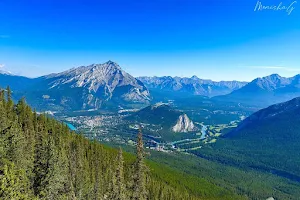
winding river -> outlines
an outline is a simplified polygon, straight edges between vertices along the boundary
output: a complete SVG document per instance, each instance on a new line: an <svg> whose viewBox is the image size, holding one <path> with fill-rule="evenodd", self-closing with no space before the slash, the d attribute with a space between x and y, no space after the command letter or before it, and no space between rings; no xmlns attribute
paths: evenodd
<svg viewBox="0 0 300 200"><path fill-rule="evenodd" d="M207 132L207 126L206 125L202 125L202 127L201 131L202 135L201 135L200 139L205 139Z"/></svg>

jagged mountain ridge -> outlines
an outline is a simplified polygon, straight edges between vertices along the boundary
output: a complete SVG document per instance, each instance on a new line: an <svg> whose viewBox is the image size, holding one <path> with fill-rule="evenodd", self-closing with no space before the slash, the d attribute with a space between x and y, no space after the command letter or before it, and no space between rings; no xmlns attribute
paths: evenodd
<svg viewBox="0 0 300 200"><path fill-rule="evenodd" d="M201 95L211 97L219 95L229 94L231 92L242 87L247 84L246 82L232 81L223 81L217 82L210 80L199 79L197 76L193 76L190 78L184 78L167 76L159 77L153 76L155 77L138 77L138 79L142 81L149 89L157 89L170 92L170 91L175 92L179 92L194 95Z"/></svg>
<svg viewBox="0 0 300 200"><path fill-rule="evenodd" d="M139 103L146 104L150 101L151 97L149 92L143 83L121 69L121 68L116 62L109 61L103 64L94 64L71 69L57 74L52 74L42 77L42 81L38 84L42 86L38 89L47 92L43 95L48 95L50 99L52 94L56 92L60 92L60 104L66 105L71 104L70 107L74 107L77 109L97 109L101 108L106 104L110 104L115 107L128 103ZM74 97L76 97L76 102L74 102Z"/></svg>
<svg viewBox="0 0 300 200"><path fill-rule="evenodd" d="M296 97L300 96L300 74L293 77L288 78L282 77L277 74L272 74L272 75L260 78L255 79L243 87L230 93L230 94L214 98L216 99L228 101L241 102L243 103L260 105L263 107L282 102L287 101Z"/></svg>
<svg viewBox="0 0 300 200"><path fill-rule="evenodd" d="M23 96L25 96L30 104L36 108L49 109L66 109L70 110L87 109L97 109L106 106L111 106L116 107L128 104L148 104L154 96L155 97L153 102L164 101L164 98L175 99L183 95L199 96L203 95L209 97L226 93L231 93L226 95L214 97L212 100L220 100L224 102L228 101L251 104L262 107L289 100L300 95L300 75L289 78L280 77L276 74L262 78L258 78L249 83L234 81L226 81L216 82L209 80L204 80L194 76L190 78L170 77L145 77L135 78L122 70L119 65L111 61L102 64L96 64L74 68L60 73L47 75L42 77L34 78L29 78L10 74L6 72L0 73L0 87L5 87L9 84L17 96L17 99ZM151 96L148 88L151 90Z"/></svg>
<svg viewBox="0 0 300 200"><path fill-rule="evenodd" d="M105 108L118 108L118 106L136 105L138 104L147 105L151 99L151 96L148 90L143 83L121 69L121 68L117 63L110 61L102 64L94 64L87 66L83 66L71 69L60 73L47 75L33 79L18 76L8 75L1 75L0 84L3 88L7 85L13 85L12 89L18 94L18 98L25 96L29 104L38 109L39 110L81 110ZM19 82L21 84L14 84Z"/></svg>
<svg viewBox="0 0 300 200"><path fill-rule="evenodd" d="M78 68L74 68L62 73L45 76L45 80L47 80L49 89L59 89L64 87L75 88L86 88L90 93L97 94L103 97L107 100L111 99L116 94L116 90L122 87L128 87L126 91L122 94L121 98L126 101L131 101L144 102L150 100L150 95L146 87L138 80L129 74L122 70L118 64L111 61L109 61L103 64L95 64L87 66L83 66Z"/></svg>

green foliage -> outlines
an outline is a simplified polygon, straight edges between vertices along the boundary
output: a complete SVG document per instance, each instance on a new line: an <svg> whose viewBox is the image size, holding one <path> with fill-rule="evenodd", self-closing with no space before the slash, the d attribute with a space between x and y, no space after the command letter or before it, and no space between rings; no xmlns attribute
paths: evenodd
<svg viewBox="0 0 300 200"><path fill-rule="evenodd" d="M146 182L146 171L147 169L144 160L145 153L143 144L141 127L140 126L137 141L137 158L135 163L134 163L133 188L133 194L132 199L135 200L143 200L147 199Z"/></svg>
<svg viewBox="0 0 300 200"><path fill-rule="evenodd" d="M188 190L184 187L180 187L177 183L173 182L171 176L160 176L154 173L153 170L165 171L163 166L147 167L144 158L144 150L141 131L138 136L137 147L137 155L136 159L132 154L124 154L121 149L118 153L115 149L108 148L95 141L90 141L83 136L70 131L67 126L42 114L38 115L26 104L25 99L21 99L16 106L11 104L9 94L5 95L3 91L0 91L0 163L0 199L44 199L48 200L57 199L89 199L93 200L102 199L117 199L121 200L130 199L157 199L161 200L168 199L202 199L203 196L194 190ZM173 172L172 176L176 177L180 174ZM218 199L213 196L211 199ZM180 177L184 179L185 175Z"/></svg>
<svg viewBox="0 0 300 200"><path fill-rule="evenodd" d="M121 148L120 148L118 153L117 166L116 173L116 177L117 193L115 199L118 200L123 200L127 199L126 190L125 192L126 186L124 180L124 166L123 153Z"/></svg>
<svg viewBox="0 0 300 200"><path fill-rule="evenodd" d="M28 191L25 190L26 186L26 180L24 180L24 171L22 170L17 170L14 164L13 163L8 161L4 164L3 162L0 169L0 195L1 199L5 200L9 200L13 199L18 200L28 199Z"/></svg>
<svg viewBox="0 0 300 200"><path fill-rule="evenodd" d="M214 196L216 199L244 199L265 199L272 196L276 199L293 199L297 200L300 195L299 183L290 181L267 172L247 168L243 167L242 162L236 162L234 166L231 160L226 160L225 153L223 154L219 151L214 154L210 158L204 157L204 152L202 148L201 154L197 151L201 157L179 153L169 154L157 152L151 152L151 157L149 158L155 162L149 164L153 169L152 173L158 176L163 180L169 180L168 184L174 187L183 186L187 188L192 193L205 198L203 199L209 199ZM160 166L154 167L158 163L162 163L168 166L170 168L164 167L162 171ZM235 198L231 198L229 197L238 194ZM242 157L238 160L244 161ZM188 172L188 176L183 172ZM171 173L175 170L174 175ZM230 154L233 158L234 154Z"/></svg>

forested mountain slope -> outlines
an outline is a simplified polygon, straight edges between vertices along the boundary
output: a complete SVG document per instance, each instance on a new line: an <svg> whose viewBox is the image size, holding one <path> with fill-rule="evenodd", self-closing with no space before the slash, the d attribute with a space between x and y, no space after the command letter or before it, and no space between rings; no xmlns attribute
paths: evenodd
<svg viewBox="0 0 300 200"><path fill-rule="evenodd" d="M142 137L139 133L137 145L137 159L130 154L125 154L104 146L95 141L89 141L82 136L72 132L62 123L43 115L38 115L26 104L24 99L20 100L17 105L13 104L9 87L5 92L1 89L0 99L0 199L124 199L195 199L239 199L242 198L205 180L166 168L159 164L153 163L147 166L145 164Z"/></svg>
<svg viewBox="0 0 300 200"><path fill-rule="evenodd" d="M10 73L5 72L0 70L0 87L5 87L8 85L10 86L12 90L23 90L27 89L40 80L38 78L34 79L21 76L14 75Z"/></svg>
<svg viewBox="0 0 300 200"><path fill-rule="evenodd" d="M208 148L200 152L200 150L194 153L198 155L222 162L229 163L235 166L246 168L252 168L278 175L300 183L300 148L299 144L300 138L300 98L298 97L286 102L273 105L259 111L253 114L240 123L239 127L228 133L216 143L211 145L211 149Z"/></svg>

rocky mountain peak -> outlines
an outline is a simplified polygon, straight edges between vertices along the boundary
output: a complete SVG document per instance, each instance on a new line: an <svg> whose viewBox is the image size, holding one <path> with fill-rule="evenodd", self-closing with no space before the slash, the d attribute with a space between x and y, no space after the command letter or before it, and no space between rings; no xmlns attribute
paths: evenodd
<svg viewBox="0 0 300 200"><path fill-rule="evenodd" d="M110 61L110 60L102 64L92 64L91 67L92 67L91 70L93 71L98 70L109 71L122 70L120 66L116 63L112 61Z"/></svg>
<svg viewBox="0 0 300 200"><path fill-rule="evenodd" d="M116 63L112 61L109 61L102 64L93 64L86 66L82 66L65 71L57 74L53 74L43 77L43 80L46 81L46 84L42 84L47 86L46 90L51 89L49 90L57 89L70 92L75 90L82 91L77 95L82 95L81 99L84 99L84 104L90 106L83 106L83 108L98 108L104 102L112 100L115 102L147 103L150 99L150 94L146 87L138 80L126 72L122 70L120 66ZM97 106L93 106L91 102L96 102Z"/></svg>
<svg viewBox="0 0 300 200"><path fill-rule="evenodd" d="M51 88L60 87L64 85L68 85L73 88L80 87L87 87L90 91L97 92L99 88L104 87L109 91L107 92L112 92L115 88L119 86L132 85L136 86L139 88L144 88L144 85L140 83L133 77L129 74L122 70L120 66L117 63L110 61L102 64L94 64L87 66L83 66L75 68L69 70L58 74L54 74L46 77L48 79L53 79L54 81L49 84Z"/></svg>
<svg viewBox="0 0 300 200"><path fill-rule="evenodd" d="M14 75L10 72L5 70L1 70L0 68L0 74L4 75L8 75L12 76Z"/></svg>
<svg viewBox="0 0 300 200"><path fill-rule="evenodd" d="M268 81L276 82L280 82L288 80L290 78L282 77L278 74L271 74L271 75L264 77L261 79Z"/></svg>
<svg viewBox="0 0 300 200"><path fill-rule="evenodd" d="M252 86L257 86L262 89L269 91L283 87L291 83L292 79L293 78L287 78L279 76L281 75L275 74L271 74L273 75L265 76L267 77L258 78L254 80L247 85Z"/></svg>
<svg viewBox="0 0 300 200"><path fill-rule="evenodd" d="M188 132L197 131L198 129L194 124L188 117L186 114L181 114L183 115L180 115L175 126L172 127L172 130L175 132L183 132L187 133Z"/></svg>
<svg viewBox="0 0 300 200"><path fill-rule="evenodd" d="M272 74L268 77L275 79L278 79L283 78L278 74Z"/></svg>
<svg viewBox="0 0 300 200"><path fill-rule="evenodd" d="M194 80L199 80L199 78L195 75L194 75L190 78Z"/></svg>

